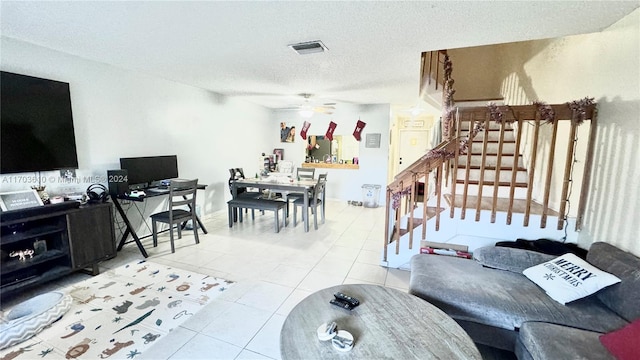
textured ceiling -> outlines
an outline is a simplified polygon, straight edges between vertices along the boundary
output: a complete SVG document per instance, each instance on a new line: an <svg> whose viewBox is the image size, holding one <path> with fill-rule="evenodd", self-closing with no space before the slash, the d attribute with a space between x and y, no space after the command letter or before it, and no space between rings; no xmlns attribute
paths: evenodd
<svg viewBox="0 0 640 360"><path fill-rule="evenodd" d="M276 108L302 102L298 93L311 93L322 99L356 103L413 104L417 101L421 52L427 51L546 38L600 31L639 7L639 2L589 1L522 1L504 2L476 1L370 2L270 1L250 2L186 1L40 2L3 0L0 5L1 35L90 59L232 96L240 96L249 101ZM287 44L320 39L330 50L324 53L299 56Z"/></svg>

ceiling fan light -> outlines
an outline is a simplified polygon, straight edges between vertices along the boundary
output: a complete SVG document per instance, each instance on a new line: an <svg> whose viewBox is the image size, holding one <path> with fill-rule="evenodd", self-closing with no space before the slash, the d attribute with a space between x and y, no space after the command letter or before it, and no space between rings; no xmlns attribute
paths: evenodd
<svg viewBox="0 0 640 360"><path fill-rule="evenodd" d="M309 109L303 109L299 111L299 115L305 118L309 118L313 116L313 110Z"/></svg>

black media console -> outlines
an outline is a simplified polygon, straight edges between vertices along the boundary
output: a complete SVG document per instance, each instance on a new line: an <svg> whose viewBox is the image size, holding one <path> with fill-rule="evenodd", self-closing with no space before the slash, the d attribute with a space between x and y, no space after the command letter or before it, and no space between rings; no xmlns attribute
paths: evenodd
<svg viewBox="0 0 640 360"><path fill-rule="evenodd" d="M4 297L21 289L43 283L76 271L89 269L94 276L99 273L98 262L116 257L112 204L104 203L81 206L74 202L66 202L61 204L49 205L21 210L8 211L0 213L0 248L1 252L0 273L1 278L0 289L0 296Z"/></svg>

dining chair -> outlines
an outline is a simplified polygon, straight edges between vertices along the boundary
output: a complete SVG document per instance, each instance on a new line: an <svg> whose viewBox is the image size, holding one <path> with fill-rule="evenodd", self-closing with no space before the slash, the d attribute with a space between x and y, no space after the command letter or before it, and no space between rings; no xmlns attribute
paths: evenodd
<svg viewBox="0 0 640 360"><path fill-rule="evenodd" d="M229 168L230 177L228 181L229 191L233 197L233 181L242 179L246 179L242 168ZM246 187L238 187L236 190L236 194L237 198L251 198L255 199L260 198L262 194L256 191L251 191ZM234 222L237 221L237 213L234 208L233 214L233 218ZM252 208L252 216L254 216L254 211ZM245 208L245 213L249 212ZM242 209L238 210L242 212Z"/></svg>
<svg viewBox="0 0 640 360"><path fill-rule="evenodd" d="M244 176L243 168L229 168L230 177L228 183L230 193L233 195L232 187L233 181L243 179L245 179L245 174ZM254 191L249 191L247 187L237 187L237 197L249 197L256 198L260 197L261 193Z"/></svg>
<svg viewBox="0 0 640 360"><path fill-rule="evenodd" d="M296 179L301 180L313 180L315 176L315 168L308 168L296 167ZM289 192L286 196L287 202L292 202L299 198L303 198L304 194L296 192ZM288 216L288 205L287 207L287 218Z"/></svg>
<svg viewBox="0 0 640 360"><path fill-rule="evenodd" d="M326 173L318 175L318 180L311 193L309 197L309 207L304 210L304 197L297 198L293 201L294 207L293 218L294 216L294 227L297 223L297 207L300 206L306 213L303 213L303 220L306 215L307 219L309 215L309 208L312 208L313 213L314 217L314 227L317 231L318 227L317 217L318 213L318 207L322 208L321 209L322 215L322 223L325 224L325 189L327 175Z"/></svg>
<svg viewBox="0 0 640 360"><path fill-rule="evenodd" d="M314 179L315 173L316 168L306 168L298 167L296 170L296 177L299 179L303 180Z"/></svg>
<svg viewBox="0 0 640 360"><path fill-rule="evenodd" d="M278 172L281 173L292 174L294 169L294 165L293 161L287 160L282 160L277 163Z"/></svg>
<svg viewBox="0 0 640 360"><path fill-rule="evenodd" d="M175 253L173 226L177 225L178 240L182 235L182 225L191 219L196 244L199 244L198 229L198 225L196 215L196 196L198 179L192 180L171 180L169 187L169 203L168 210L151 215L152 222L153 242L154 247L157 247L158 241L158 229L157 222L165 223L169 225L171 252Z"/></svg>

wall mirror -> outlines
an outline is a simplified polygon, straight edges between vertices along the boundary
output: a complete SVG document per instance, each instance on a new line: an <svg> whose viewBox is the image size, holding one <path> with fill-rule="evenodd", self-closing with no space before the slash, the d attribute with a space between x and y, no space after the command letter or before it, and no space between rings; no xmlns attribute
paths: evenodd
<svg viewBox="0 0 640 360"><path fill-rule="evenodd" d="M346 164L350 164L354 163L354 158L357 164L359 154L359 147L360 143L352 136L334 135L332 141L328 140L324 135L312 135L307 138L306 162L310 162Z"/></svg>

